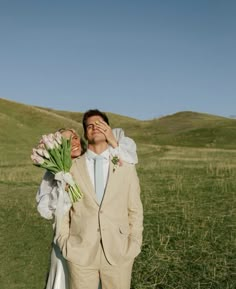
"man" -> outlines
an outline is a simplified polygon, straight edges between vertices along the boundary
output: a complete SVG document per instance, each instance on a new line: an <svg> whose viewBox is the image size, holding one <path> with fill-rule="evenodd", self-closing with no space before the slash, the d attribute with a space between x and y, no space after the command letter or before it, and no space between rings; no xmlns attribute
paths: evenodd
<svg viewBox="0 0 236 289"><path fill-rule="evenodd" d="M113 147L118 146L110 128L108 119L106 115L98 110L89 110L84 114L83 121L84 133L88 143L88 150L84 155L74 161L71 170L74 177L84 195L83 199L78 202L74 203L70 212L64 219L60 232L58 243L62 251L63 255L68 261L70 283L71 289L98 289L99 279L101 279L102 289L130 289L132 267L134 259L140 252L142 240L143 220L143 213L142 204L140 198L140 190L138 178L136 173L135 166L124 162L120 162L119 158L110 157L108 147L108 142L113 144Z"/></svg>

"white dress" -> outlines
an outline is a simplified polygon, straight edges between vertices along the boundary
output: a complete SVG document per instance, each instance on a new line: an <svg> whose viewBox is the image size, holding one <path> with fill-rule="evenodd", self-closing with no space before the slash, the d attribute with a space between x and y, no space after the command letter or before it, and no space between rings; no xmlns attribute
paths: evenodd
<svg viewBox="0 0 236 289"><path fill-rule="evenodd" d="M53 230L54 228L54 238L52 248L50 269L45 289L69 289L67 264L61 253L59 248L54 241L57 237L62 219L64 215L71 207L71 202L68 193L64 189L66 184L61 173L54 175L47 170L43 178L36 196L37 208L41 216L46 219L54 219ZM126 137L123 130L119 128L112 130L115 137L119 144L120 145L116 148L109 147L111 156L117 155L126 162L136 164L138 161L135 142L130 138Z"/></svg>

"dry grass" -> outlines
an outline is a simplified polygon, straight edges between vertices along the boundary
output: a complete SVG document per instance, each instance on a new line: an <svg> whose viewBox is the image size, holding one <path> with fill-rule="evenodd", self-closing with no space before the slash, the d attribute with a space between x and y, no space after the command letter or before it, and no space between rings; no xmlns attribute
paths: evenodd
<svg viewBox="0 0 236 289"><path fill-rule="evenodd" d="M143 250L135 265L133 288L149 288L202 289L206 288L223 289L235 288L236 246L235 247L236 228L235 224L236 218L236 195L235 174L236 170L235 151L167 147L151 148L154 157L146 159L146 155L150 153L145 147L141 147L139 170L143 191L143 200L145 211L145 229Z"/></svg>
<svg viewBox="0 0 236 289"><path fill-rule="evenodd" d="M153 146L140 145L139 150L139 160L138 171L141 183L145 217L144 222L144 239L142 252L135 262L132 284L132 288L139 289L167 289L171 288L180 289L231 289L235 288L236 248L235 244L236 230L235 224L236 218L236 187L235 180L236 166L235 151ZM35 193L43 172L32 166L30 162L16 166L11 162L7 163L6 159L0 163L1 173L0 177L1 199L1 229L2 233L1 244L5 248L1 253L1 289L42 289L47 271L52 231L50 222L41 219L36 211L35 202Z"/></svg>
<svg viewBox="0 0 236 289"><path fill-rule="evenodd" d="M135 262L131 289L236 289L236 226L236 184L235 180L236 172L235 127L236 121L209 116L204 119L199 114L195 114L191 124L190 115L182 113L162 120L163 127L160 127L161 122L156 120L144 122L112 115L113 126L123 126L128 136L134 137L138 145L139 163L137 167L141 183L145 217L144 222L144 239L142 252ZM2 128L0 136L0 196L0 242L2 249L0 255L0 289L42 289L48 268L50 247L52 236L51 223L39 217L35 204L35 194L44 171L32 166L29 157L32 149L41 134L53 131L63 126L72 126L81 131L81 125L76 121L81 115L63 113L56 117L57 112L53 111L48 112L0 99L0 116ZM198 146L202 148L168 146L163 144ZM229 147L233 149L204 148L208 146ZM169 123L172 134L168 135ZM211 118L211 129L207 127ZM182 133L190 128L186 136ZM218 127L213 126L218 119ZM176 125L176 116L180 122ZM186 128L186 116L189 122ZM204 123L206 127L201 130ZM195 127L197 131L190 130Z"/></svg>

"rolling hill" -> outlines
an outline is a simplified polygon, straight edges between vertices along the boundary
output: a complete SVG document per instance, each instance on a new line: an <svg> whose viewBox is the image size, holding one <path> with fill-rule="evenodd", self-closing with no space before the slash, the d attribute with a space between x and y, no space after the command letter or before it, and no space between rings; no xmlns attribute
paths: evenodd
<svg viewBox="0 0 236 289"><path fill-rule="evenodd" d="M134 265L131 289L198 288L230 289L235 287L235 234L236 180L236 120L207 114L192 112L180 112L175 114L147 121L142 121L124 116L108 113L112 127L123 127L127 135L133 137L137 143L139 159L137 167L141 188L141 194L144 210L144 231L142 251ZM45 171L32 165L30 155L32 148L38 141L41 135L54 131L61 127L72 127L82 134L81 112L60 111L21 104L0 98L0 229L2 233L0 240L1 249L0 278L0 289L43 289L49 266L49 256L51 249L52 233L51 222L40 217L36 209L35 194Z"/></svg>
<svg viewBox="0 0 236 289"><path fill-rule="evenodd" d="M112 127L122 127L128 136L132 137L139 144L165 145L199 147L227 148L236 149L236 120L231 118L222 117L208 114L187 111L177 113L159 118L146 121L143 121L128 117L107 112ZM15 144L19 147L31 146L36 143L40 135L54 131L62 127L73 127L82 135L82 127L81 123L82 117L82 112L71 112L55 110L47 108L38 107L21 104L0 98L0 110L1 132L0 136L1 146Z"/></svg>

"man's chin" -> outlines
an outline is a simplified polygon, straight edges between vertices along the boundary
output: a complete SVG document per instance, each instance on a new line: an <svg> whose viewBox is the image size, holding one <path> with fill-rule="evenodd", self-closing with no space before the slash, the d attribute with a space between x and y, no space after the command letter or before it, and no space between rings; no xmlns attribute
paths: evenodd
<svg viewBox="0 0 236 289"><path fill-rule="evenodd" d="M95 134L93 140L94 143L103 142L107 141L106 140L105 136L102 134Z"/></svg>

